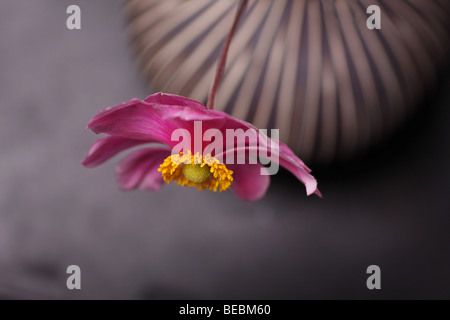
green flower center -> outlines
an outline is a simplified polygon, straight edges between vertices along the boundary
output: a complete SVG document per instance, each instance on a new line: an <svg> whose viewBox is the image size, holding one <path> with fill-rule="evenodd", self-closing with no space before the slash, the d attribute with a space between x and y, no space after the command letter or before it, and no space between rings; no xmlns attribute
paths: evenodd
<svg viewBox="0 0 450 320"><path fill-rule="evenodd" d="M210 178L210 168L208 165L202 166L198 164L187 164L182 167L182 172L185 178L189 181L193 183L202 183L206 181Z"/></svg>

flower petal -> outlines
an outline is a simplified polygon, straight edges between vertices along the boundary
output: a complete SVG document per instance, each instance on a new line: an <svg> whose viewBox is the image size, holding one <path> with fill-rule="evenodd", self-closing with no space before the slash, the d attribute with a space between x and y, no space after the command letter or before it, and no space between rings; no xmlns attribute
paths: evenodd
<svg viewBox="0 0 450 320"><path fill-rule="evenodd" d="M295 159L284 153L280 153L280 160L279 164L283 167L289 171L301 181L302 181L306 188L307 194L308 196L312 194L316 194L317 196L322 197L320 192L317 187L317 182L315 178L309 173L309 169L305 166L300 165Z"/></svg>
<svg viewBox="0 0 450 320"><path fill-rule="evenodd" d="M143 101L136 99L132 99L127 103L123 103L116 106L107 108L96 114L88 124L87 128L97 133L104 133L134 140L143 140L159 142L173 147L179 141L171 141L172 132L180 127L188 130L193 136L194 121L201 121L205 129L212 127L219 128L223 126L225 122L224 114L215 112L208 110L200 103L178 96L157 94L149 97ZM169 104L174 102L174 106Z"/></svg>
<svg viewBox="0 0 450 320"><path fill-rule="evenodd" d="M144 100L146 103L151 104L163 106L185 106L201 110L208 110L205 106L199 102L181 96L170 94L164 94L160 92L155 94L151 95Z"/></svg>
<svg viewBox="0 0 450 320"><path fill-rule="evenodd" d="M118 181L121 188L126 190L130 190L138 188L144 190L159 191L163 182L162 176L157 170L161 164L170 154L170 148L165 148L150 148L134 151L119 163L116 167L116 172Z"/></svg>
<svg viewBox="0 0 450 320"><path fill-rule="evenodd" d="M315 194L322 198L322 196L320 192L317 187L317 182L314 177L310 173L310 169L304 165L302 161L286 146L280 143L280 149L278 153L272 152L270 156L273 159L278 157L278 163L283 167L289 171L301 181L306 187L307 195ZM222 159L226 159L226 155L230 153L234 153L236 155L240 151L244 151L249 154L251 150L259 156L263 155L267 155L270 153L268 150L266 145L260 145L254 146L241 147L225 150L227 151L217 156ZM247 166L245 165L239 165L242 166Z"/></svg>
<svg viewBox="0 0 450 320"><path fill-rule="evenodd" d="M266 170L261 164L246 164L244 165L233 165L227 166L233 171L233 176L234 180L231 187L235 194L242 199L248 201L256 201L261 199L265 194L270 184L270 175L261 175L261 169Z"/></svg>
<svg viewBox="0 0 450 320"><path fill-rule="evenodd" d="M157 106L148 104L137 99L132 99L127 103L117 106L108 108L98 113L88 124L87 128L97 133L104 133L130 139L139 140L156 141L165 144L169 144L172 132L177 128L168 121L163 120L164 108L158 108Z"/></svg>
<svg viewBox="0 0 450 320"><path fill-rule="evenodd" d="M89 151L86 157L82 162L83 165L88 168L93 168L103 163L122 151L147 142L147 141L127 139L125 138L113 136L105 136L96 141L92 146Z"/></svg>

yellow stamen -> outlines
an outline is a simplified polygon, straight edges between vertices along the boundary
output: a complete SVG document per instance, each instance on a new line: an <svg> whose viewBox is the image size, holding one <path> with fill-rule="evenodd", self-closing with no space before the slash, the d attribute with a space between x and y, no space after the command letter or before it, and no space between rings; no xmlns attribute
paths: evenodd
<svg viewBox="0 0 450 320"><path fill-rule="evenodd" d="M234 172L226 168L225 164L219 163L221 162L209 154L202 157L199 153L194 155L189 151L185 154L181 153L177 155L172 155L166 158L158 170L162 175L165 182L169 183L173 181L183 186L196 187L200 190L204 190L208 189L214 191L220 190L220 192L227 190L231 185L233 179L232 174Z"/></svg>

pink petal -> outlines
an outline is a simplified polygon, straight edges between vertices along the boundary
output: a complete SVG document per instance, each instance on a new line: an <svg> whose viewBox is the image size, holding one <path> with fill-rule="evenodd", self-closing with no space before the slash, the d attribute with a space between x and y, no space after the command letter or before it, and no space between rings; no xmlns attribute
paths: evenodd
<svg viewBox="0 0 450 320"><path fill-rule="evenodd" d="M305 166L299 165L298 160L300 159L295 159L284 153L280 153L280 160L279 164L283 167L289 171L301 181L302 181L306 188L307 195L316 194L317 196L322 197L322 195L317 187L317 182L315 178L309 173L309 169Z"/></svg>
<svg viewBox="0 0 450 320"><path fill-rule="evenodd" d="M230 165L229 168L234 171L233 176L234 180L232 183L232 189L237 196L242 199L248 201L256 201L261 199L265 194L270 184L270 175L260 175L261 168L265 168L260 164L247 164L245 165Z"/></svg>
<svg viewBox="0 0 450 320"><path fill-rule="evenodd" d="M157 171L160 165L170 154L170 149L166 148L159 148L150 148L134 151L119 163L116 167L116 172L118 181L121 188L126 190L130 190L138 188L144 190L159 191L163 182L163 179L160 172Z"/></svg>
<svg viewBox="0 0 450 320"><path fill-rule="evenodd" d="M149 104L169 106L185 106L201 110L207 110L205 106L197 101L186 98L181 96L170 94L156 93L148 97L143 101Z"/></svg>
<svg viewBox="0 0 450 320"><path fill-rule="evenodd" d="M120 137L112 136L105 136L96 141L92 146L89 151L86 157L82 162L83 165L88 168L93 168L103 163L122 151L147 142L145 141L128 139Z"/></svg>
<svg viewBox="0 0 450 320"><path fill-rule="evenodd" d="M163 120L164 111L156 106L145 103L137 99L132 99L128 103L113 107L108 108L100 112L89 122L87 127L96 133L104 133L130 139L138 140L157 141L164 144L169 144L172 132L176 127L169 122Z"/></svg>
<svg viewBox="0 0 450 320"><path fill-rule="evenodd" d="M134 140L143 140L159 142L173 147L179 141L171 141L171 136L174 130L181 128L187 129L193 134L194 121L202 121L206 129L210 127L221 127L225 124L225 119L223 115L206 109L203 105L195 101L180 97L171 95L156 94L149 97L144 101L133 99L127 103L123 103L117 106L107 108L96 114L88 124L87 128L97 133L104 133ZM167 103L178 103L174 105L170 105Z"/></svg>
<svg viewBox="0 0 450 320"><path fill-rule="evenodd" d="M304 165L302 161L286 146L280 143L280 150L278 154L279 164L283 167L289 171L301 181L306 187L307 195L315 194L322 198L322 196L320 192L317 187L317 182L313 176L309 173L310 169ZM263 150L265 154L268 154L267 147L259 145L257 146L249 146L230 149L223 153L217 156L222 157L222 159L226 159L226 154L231 153L238 154L236 153L243 150L246 152L255 151L259 156ZM238 167L241 166L245 167L247 165L237 165Z"/></svg>
<svg viewBox="0 0 450 320"><path fill-rule="evenodd" d="M303 161L298 157L295 154L291 149L284 144L280 142L277 143L279 143L280 153L284 154L285 156L290 158L305 170L309 173L311 172L311 169L307 167Z"/></svg>
<svg viewBox="0 0 450 320"><path fill-rule="evenodd" d="M203 132L211 128L218 129L220 130L222 128L226 125L227 121L226 117L220 112L205 109L203 110L194 109L189 107L165 107L164 110L164 114L163 119L180 128L188 129L193 136L194 121L202 121L202 126Z"/></svg>

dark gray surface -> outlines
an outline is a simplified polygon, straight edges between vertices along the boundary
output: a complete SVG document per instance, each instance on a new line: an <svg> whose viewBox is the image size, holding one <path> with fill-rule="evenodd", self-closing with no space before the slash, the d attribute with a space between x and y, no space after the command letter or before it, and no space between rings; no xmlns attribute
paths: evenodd
<svg viewBox="0 0 450 320"><path fill-rule="evenodd" d="M391 143L348 165L330 169L314 168L325 198L305 197L303 186L286 173L276 176L266 198L257 203L242 203L230 193L216 194L166 185L160 194L141 192L120 192L115 182L114 168L117 158L96 170L86 170L79 163L97 136L82 129L98 109L135 97L144 98L148 93L132 61L118 1L76 1L82 8L82 31L68 31L65 26L67 1L45 0L36 1L1 0L0 5L0 182L0 298L333 298L450 298L449 204L450 176L450 136L449 83L444 84L416 119ZM78 264L82 270L82 291L70 293L65 286L67 265ZM373 263L382 267L382 291L367 291L365 269Z"/></svg>

